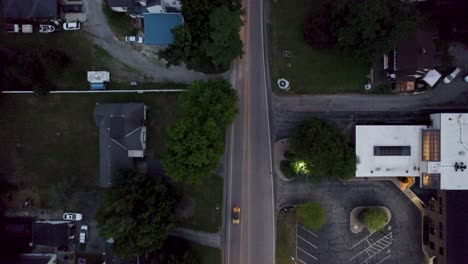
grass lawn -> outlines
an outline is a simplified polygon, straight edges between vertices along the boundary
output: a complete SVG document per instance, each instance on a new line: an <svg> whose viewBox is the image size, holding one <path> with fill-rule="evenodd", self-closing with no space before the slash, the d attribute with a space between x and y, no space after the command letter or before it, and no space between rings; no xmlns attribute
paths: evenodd
<svg viewBox="0 0 468 264"><path fill-rule="evenodd" d="M107 19L109 25L114 33L118 38L122 39L126 36L131 35L135 35L138 31L132 27L132 18L125 13L115 12L109 7L107 1L103 1L102 8L103 12Z"/></svg>
<svg viewBox="0 0 468 264"><path fill-rule="evenodd" d="M296 215L295 211L290 211L286 214L282 212L278 213L277 218L277 225L276 258L276 264L290 264L295 262L291 259L291 255L295 257L296 252L295 247L296 249L296 226Z"/></svg>
<svg viewBox="0 0 468 264"><path fill-rule="evenodd" d="M37 33L29 34L8 34L1 30L0 35L0 49L16 51L29 50L33 49L37 52L42 54L57 51L61 51L68 55L70 59L70 64L65 68L63 73L56 79L52 80L59 90L85 90L89 89L89 84L87 81L86 72L90 70L105 70L110 71L112 80L121 81L132 80L141 76L137 70L113 58L107 51L92 43L91 36L84 31L68 32L59 32L51 34L41 34ZM6 90L14 90L14 87L2 87Z"/></svg>
<svg viewBox="0 0 468 264"><path fill-rule="evenodd" d="M274 91L280 92L277 83L278 78L286 78L290 83L290 91L284 94L318 94L351 93L364 92L364 87L370 68L366 63L361 62L357 59L343 54L336 50L316 50L306 43L303 37L302 27L305 17L313 10L317 10L317 6L323 3L326 0L298 0L294 1L280 0L270 0L269 27L269 49L270 69L273 87L275 87ZM281 55L284 50L288 50L292 51L292 58L285 58Z"/></svg>
<svg viewBox="0 0 468 264"><path fill-rule="evenodd" d="M195 254L200 257L200 264L221 264L222 262L221 255L221 251L218 249L210 247L204 246L199 245L194 243L191 243L192 249Z"/></svg>
<svg viewBox="0 0 468 264"><path fill-rule="evenodd" d="M34 201L38 207L60 207L54 203L57 195L70 192L92 190L98 187L99 169L98 130L94 123L93 113L96 103L142 102L149 106L148 119L148 136L149 146L153 151L156 158L160 157L164 152L166 127L177 119L178 115L177 95L173 94L75 94L73 95L49 95L45 96L29 95L1 95L0 100L0 125L2 129L0 133L0 142L2 146L0 153L0 176L17 184L20 189L30 189L38 195L40 201Z"/></svg>
<svg viewBox="0 0 468 264"><path fill-rule="evenodd" d="M185 197L183 201L189 201L189 205L183 207L188 207L188 211L187 215L192 215L189 217L179 219L181 225L185 227L208 232L217 232L219 231L218 227L221 227L221 212L223 196L223 178L214 174L205 182L196 186L188 185L178 186Z"/></svg>

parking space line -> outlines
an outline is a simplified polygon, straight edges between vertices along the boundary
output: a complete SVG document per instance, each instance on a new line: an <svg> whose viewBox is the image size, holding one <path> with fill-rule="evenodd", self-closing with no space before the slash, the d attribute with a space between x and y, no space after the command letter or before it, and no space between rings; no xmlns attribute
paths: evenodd
<svg viewBox="0 0 468 264"><path fill-rule="evenodd" d="M387 256L383 259L381 260L377 263L375 264L380 264L381 263L390 257L392 256L390 255Z"/></svg>
<svg viewBox="0 0 468 264"><path fill-rule="evenodd" d="M364 238L356 244L349 249L352 249L361 243L365 240L367 241L370 246L370 242L367 240L368 238L369 237L373 234L369 235Z"/></svg>
<svg viewBox="0 0 468 264"><path fill-rule="evenodd" d="M296 248L298 249L309 256L316 260L318 259L304 250L298 247Z"/></svg>
<svg viewBox="0 0 468 264"><path fill-rule="evenodd" d="M310 245L316 249L317 249L317 246L316 246L305 239L298 235L296 236L301 239L302 239L302 240Z"/></svg>
<svg viewBox="0 0 468 264"><path fill-rule="evenodd" d="M308 264L300 259L296 258L296 260L304 264Z"/></svg>
<svg viewBox="0 0 468 264"><path fill-rule="evenodd" d="M311 234L317 238L319 237L314 233L309 230L301 225L297 225L300 227Z"/></svg>

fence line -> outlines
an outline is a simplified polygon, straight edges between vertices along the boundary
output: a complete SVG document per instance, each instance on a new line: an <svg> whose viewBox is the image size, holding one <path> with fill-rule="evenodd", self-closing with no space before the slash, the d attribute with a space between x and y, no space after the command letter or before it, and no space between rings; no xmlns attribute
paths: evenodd
<svg viewBox="0 0 468 264"><path fill-rule="evenodd" d="M48 93L53 94L82 94L107 93L140 93L138 94L147 93L175 93L187 91L184 89L148 89L146 90L85 90L65 91L67 90L59 91L51 91ZM35 92L33 91L2 91L3 94L32 94Z"/></svg>

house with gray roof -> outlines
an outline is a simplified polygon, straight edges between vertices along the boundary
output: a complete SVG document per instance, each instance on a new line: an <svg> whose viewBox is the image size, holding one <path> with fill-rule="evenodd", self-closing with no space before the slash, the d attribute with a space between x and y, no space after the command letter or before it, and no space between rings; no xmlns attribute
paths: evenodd
<svg viewBox="0 0 468 264"><path fill-rule="evenodd" d="M146 128L145 124L147 107L141 103L123 103L121 104L98 104L94 111L95 124L99 129L100 184L101 187L111 187L113 183L116 172L120 170L133 170L137 161L145 158L146 142Z"/></svg>

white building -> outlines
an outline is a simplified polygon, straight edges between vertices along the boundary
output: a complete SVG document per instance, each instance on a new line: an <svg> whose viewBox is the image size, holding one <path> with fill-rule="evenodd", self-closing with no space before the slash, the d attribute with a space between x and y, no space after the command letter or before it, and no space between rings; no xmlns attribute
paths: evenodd
<svg viewBox="0 0 468 264"><path fill-rule="evenodd" d="M431 114L432 126L405 125L393 126L356 126L356 152L357 160L356 177L404 177L408 176L421 177L421 187L434 189L457 190L468 189L468 113L440 113L442 114Z"/></svg>

